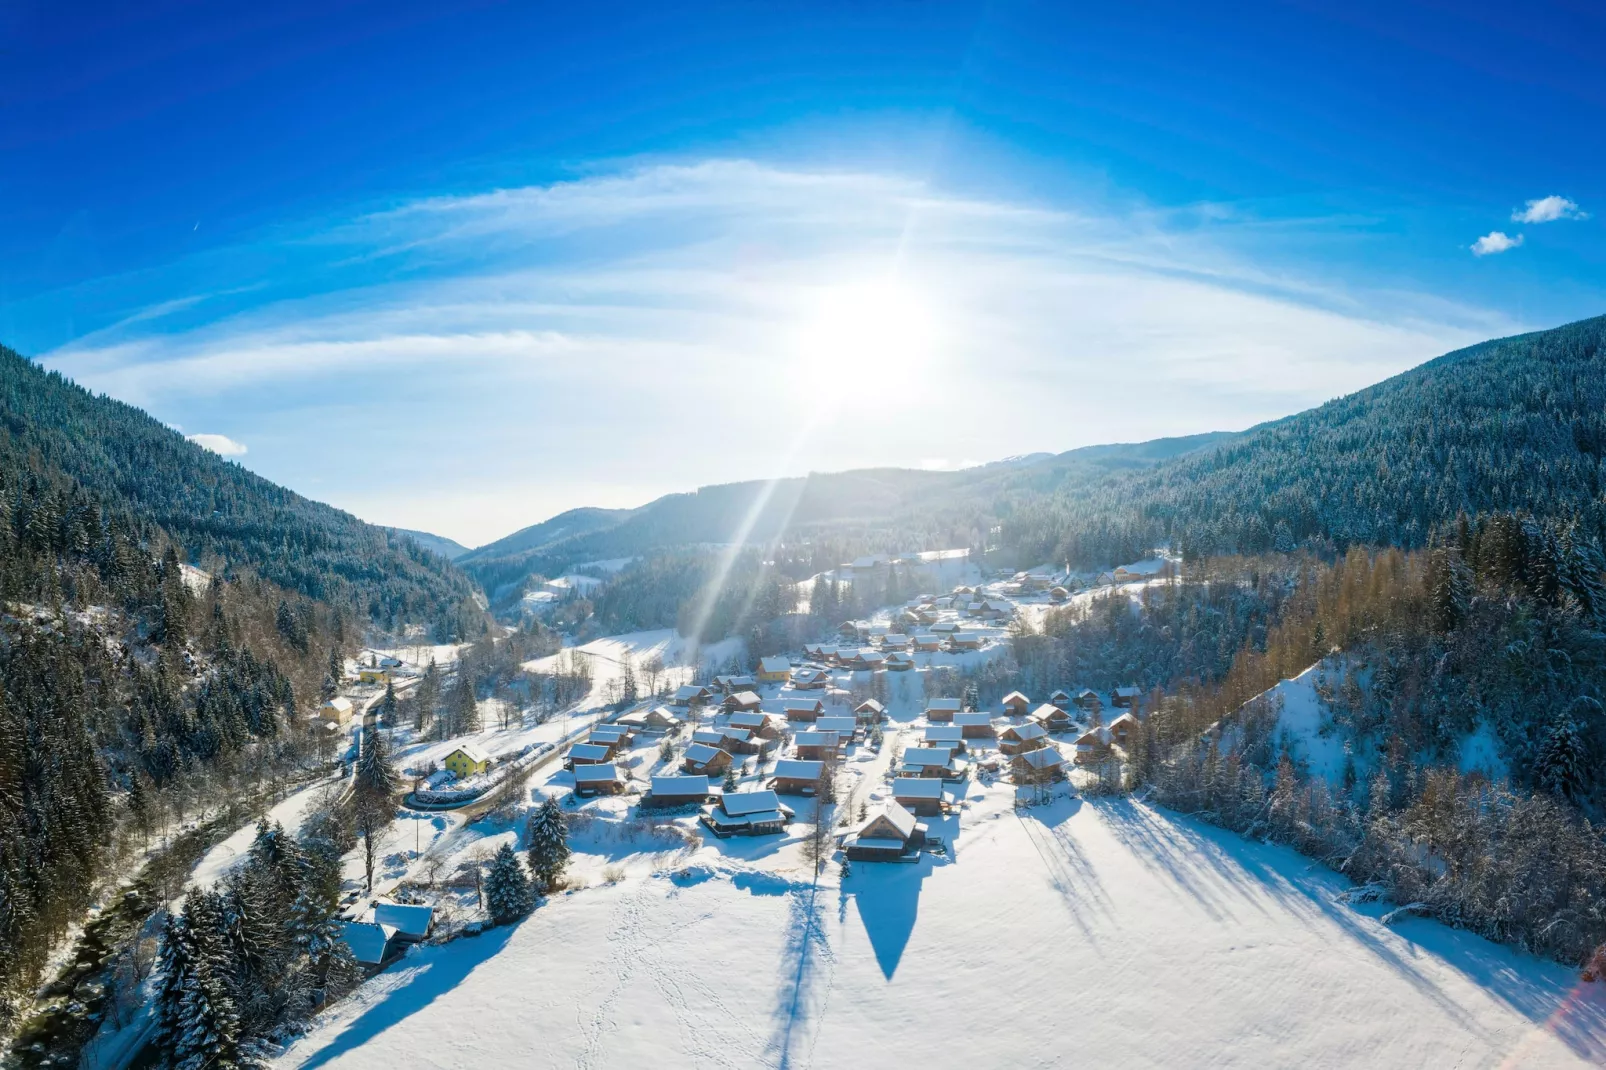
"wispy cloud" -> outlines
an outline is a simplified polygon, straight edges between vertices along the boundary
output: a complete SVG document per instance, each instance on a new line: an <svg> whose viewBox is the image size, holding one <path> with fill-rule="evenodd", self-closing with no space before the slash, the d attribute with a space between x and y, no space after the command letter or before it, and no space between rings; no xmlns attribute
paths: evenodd
<svg viewBox="0 0 1606 1070"><path fill-rule="evenodd" d="M1587 218L1587 216L1573 200L1557 195L1551 195L1541 198L1527 201L1525 207L1513 211L1511 218L1515 222L1531 224L1539 224L1561 220Z"/></svg>
<svg viewBox="0 0 1606 1070"><path fill-rule="evenodd" d="M206 449L223 456L238 456L245 455L248 451L247 446L224 435L211 433L199 433L186 436L189 440Z"/></svg>
<svg viewBox="0 0 1606 1070"><path fill-rule="evenodd" d="M1501 231L1494 231L1477 239L1470 248L1475 255L1480 257L1504 252L1523 244L1524 236L1520 233L1514 236L1509 236Z"/></svg>
<svg viewBox="0 0 1606 1070"><path fill-rule="evenodd" d="M899 175L799 172L744 160L647 167L537 187L427 200L355 219L297 241L297 255L319 258L333 282L308 295L263 302L203 323L140 316L48 354L46 362L88 385L198 427L226 419L249 438L264 472L385 521L480 541L578 503L621 504L616 488L680 490L711 482L871 463L921 466L936 458L986 458L1251 424L1371 383L1455 346L1520 326L1473 309L1345 288L1255 260L1224 239L1258 223L1225 217L1183 222L1144 207L1045 206L954 194ZM467 495L502 506L468 519L444 504Z"/></svg>

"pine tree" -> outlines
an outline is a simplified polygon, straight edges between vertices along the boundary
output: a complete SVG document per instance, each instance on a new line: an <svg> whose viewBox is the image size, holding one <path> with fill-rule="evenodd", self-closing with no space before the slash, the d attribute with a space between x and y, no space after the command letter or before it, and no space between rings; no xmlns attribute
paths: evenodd
<svg viewBox="0 0 1606 1070"><path fill-rule="evenodd" d="M567 819L554 796L547 796L530 818L527 829L528 857L530 871L537 892L544 894L556 888L568 863L570 850L567 840Z"/></svg>
<svg viewBox="0 0 1606 1070"><path fill-rule="evenodd" d="M531 907L531 893L530 882L510 843L504 843L494 857L485 884L487 907L492 919L499 924L507 924L528 913Z"/></svg>
<svg viewBox="0 0 1606 1070"><path fill-rule="evenodd" d="M1534 768L1535 781L1541 789L1566 800L1576 800L1585 779L1585 745L1575 721L1569 716L1564 715L1553 724L1547 733L1535 759Z"/></svg>

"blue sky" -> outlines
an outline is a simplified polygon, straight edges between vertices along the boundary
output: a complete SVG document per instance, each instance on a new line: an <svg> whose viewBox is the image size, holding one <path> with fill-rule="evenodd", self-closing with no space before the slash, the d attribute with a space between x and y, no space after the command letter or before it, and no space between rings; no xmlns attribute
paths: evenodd
<svg viewBox="0 0 1606 1070"><path fill-rule="evenodd" d="M210 442L266 476L370 518L482 542L576 504L625 505L708 482L873 464L952 466L1023 452L1251 425L1356 388L1471 340L1606 312L1606 245L1602 240L1606 22L1589 7L1241 4L1228 17L1199 4L856 3L681 5L145 5L141 12L10 4L0 15L0 340Z"/></svg>

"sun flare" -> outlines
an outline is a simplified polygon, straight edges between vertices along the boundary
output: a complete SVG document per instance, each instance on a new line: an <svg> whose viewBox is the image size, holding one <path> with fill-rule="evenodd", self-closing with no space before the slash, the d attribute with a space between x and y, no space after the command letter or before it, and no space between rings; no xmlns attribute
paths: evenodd
<svg viewBox="0 0 1606 1070"><path fill-rule="evenodd" d="M799 336L801 356L815 368L835 378L866 386L882 387L912 380L933 357L939 333L931 306L918 291L900 282L878 280L833 286L823 291L809 310Z"/></svg>

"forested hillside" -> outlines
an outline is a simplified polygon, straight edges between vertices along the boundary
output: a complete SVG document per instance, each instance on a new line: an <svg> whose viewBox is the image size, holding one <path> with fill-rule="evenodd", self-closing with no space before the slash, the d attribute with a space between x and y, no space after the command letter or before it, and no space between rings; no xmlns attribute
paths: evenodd
<svg viewBox="0 0 1606 1070"><path fill-rule="evenodd" d="M208 452L136 408L87 391L55 373L48 373L14 351L0 347L0 472L14 482L30 476L58 488L76 485L96 497L102 510L124 516L130 524L162 529L189 562L229 575L248 572L391 630L406 622L428 622L447 634L479 626L472 583L446 561L408 539L296 494Z"/></svg>
<svg viewBox="0 0 1606 1070"><path fill-rule="evenodd" d="M1170 541L1192 556L1312 546L1329 550L1353 545L1421 547L1434 529L1466 515L1517 510L1573 520L1592 538L1606 533L1606 316L1453 352L1363 391L1263 427L1235 441L1160 465L1155 470L1072 490L1026 506L1004 521L1003 542L1024 559L1103 563L1112 540L1136 547Z"/></svg>

